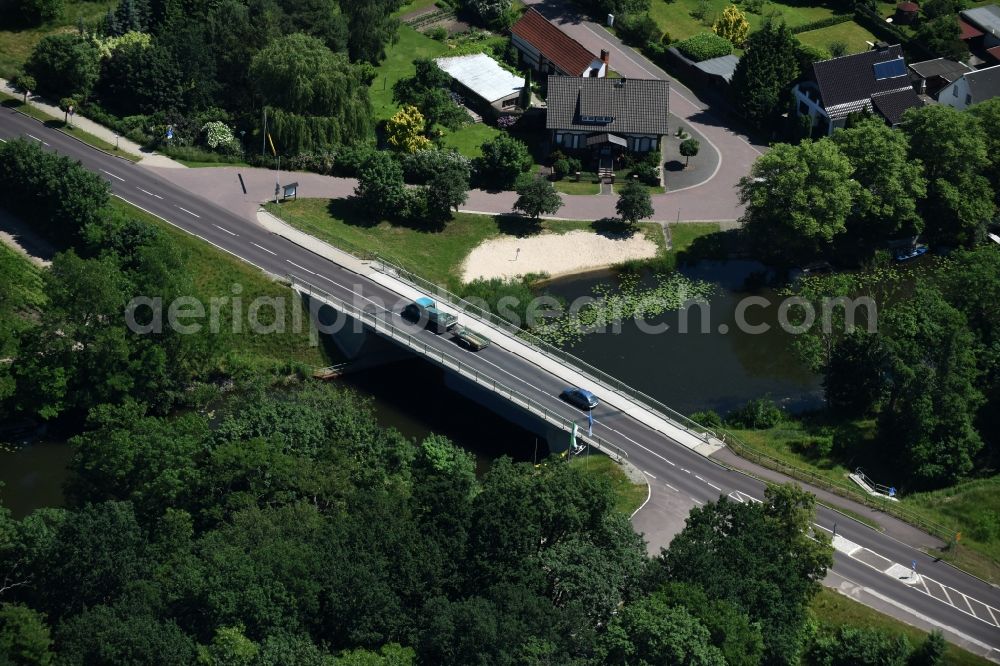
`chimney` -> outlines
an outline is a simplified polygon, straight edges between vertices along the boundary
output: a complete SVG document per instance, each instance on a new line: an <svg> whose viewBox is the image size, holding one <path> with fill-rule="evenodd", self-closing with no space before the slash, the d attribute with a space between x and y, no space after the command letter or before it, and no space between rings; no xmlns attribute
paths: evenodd
<svg viewBox="0 0 1000 666"><path fill-rule="evenodd" d="M600 59L606 66L609 62L609 51L603 48L600 52Z"/></svg>
<svg viewBox="0 0 1000 666"><path fill-rule="evenodd" d="M876 50L880 52L888 51L890 45L884 41L877 41L875 45Z"/></svg>

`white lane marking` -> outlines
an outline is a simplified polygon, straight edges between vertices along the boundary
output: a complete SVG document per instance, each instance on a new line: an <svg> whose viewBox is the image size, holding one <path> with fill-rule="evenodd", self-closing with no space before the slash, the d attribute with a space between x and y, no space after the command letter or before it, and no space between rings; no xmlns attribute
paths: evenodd
<svg viewBox="0 0 1000 666"><path fill-rule="evenodd" d="M705 503L701 501L692 497L693 498L690 498L692 501L699 505L703 505Z"/></svg>
<svg viewBox="0 0 1000 666"><path fill-rule="evenodd" d="M651 478L656 479L657 477L645 470L643 470L643 473Z"/></svg>
<svg viewBox="0 0 1000 666"><path fill-rule="evenodd" d="M107 171L103 169L99 170L106 174L123 182L125 181L125 179L119 176Z"/></svg>
<svg viewBox="0 0 1000 666"><path fill-rule="evenodd" d="M177 206L179 209L197 218L200 218L200 215L198 215L180 206Z"/></svg>
<svg viewBox="0 0 1000 666"><path fill-rule="evenodd" d="M630 519L634 517L637 513L645 507L651 499L652 495L652 484L647 483L647 497L645 501L630 515Z"/></svg>
<svg viewBox="0 0 1000 666"><path fill-rule="evenodd" d="M49 146L49 144L41 139L29 133L27 136L41 143L46 146Z"/></svg>
<svg viewBox="0 0 1000 666"><path fill-rule="evenodd" d="M963 598L968 608L970 613L975 617L975 612L970 602L969 601L969 597L960 591L956 590ZM978 604L978 599L977 602Z"/></svg>
<svg viewBox="0 0 1000 666"><path fill-rule="evenodd" d="M0 142L6 143L7 141L7 140L0 138Z"/></svg>
<svg viewBox="0 0 1000 666"><path fill-rule="evenodd" d="M664 459L664 462L666 462L671 465L671 466L676 467L675 463L669 460Z"/></svg>
<svg viewBox="0 0 1000 666"><path fill-rule="evenodd" d="M227 229L216 224L213 224L215 227L233 236L237 236L239 235Z"/></svg>
<svg viewBox="0 0 1000 666"><path fill-rule="evenodd" d="M670 484L665 482L664 485L668 486L667 487L675 492L680 492L679 489L678 489Z"/></svg>
<svg viewBox="0 0 1000 666"><path fill-rule="evenodd" d="M950 594L948 592L948 588L944 585L938 582L938 584L944 592L946 596L948 603L957 609L957 608L951 598ZM938 581L933 581L936 582Z"/></svg>
<svg viewBox="0 0 1000 666"><path fill-rule="evenodd" d="M316 275L314 272L286 258L286 262L297 268L298 268L311 274Z"/></svg>
<svg viewBox="0 0 1000 666"><path fill-rule="evenodd" d="M317 276L326 280L334 284L338 284L335 281L328 277L324 275L320 274L316 274Z"/></svg>
<svg viewBox="0 0 1000 666"><path fill-rule="evenodd" d="M986 605L987 609L993 621L993 623L1000 627L1000 622L997 621L996 617L993 612L993 610L990 606Z"/></svg>
<svg viewBox="0 0 1000 666"><path fill-rule="evenodd" d="M155 197L162 200L164 198L163 197L153 193L140 187L137 187L137 189L143 192L148 195Z"/></svg>
<svg viewBox="0 0 1000 666"><path fill-rule="evenodd" d="M254 242L251 242L251 244L268 253L274 256L277 256L276 253L271 250L260 245Z"/></svg>
<svg viewBox="0 0 1000 666"><path fill-rule="evenodd" d="M695 475L695 479L696 478L706 484L713 488L719 492L722 492L722 489L714 484L710 482L698 475Z"/></svg>
<svg viewBox="0 0 1000 666"><path fill-rule="evenodd" d="M681 471L682 471L689 474L691 473L688 469L682 468L681 467Z"/></svg>
<svg viewBox="0 0 1000 666"><path fill-rule="evenodd" d="M863 586L848 578L838 573L837 575L844 580L849 582L859 589L910 614L914 617L930 624L943 627L953 634L964 640L986 649L996 651L997 649L972 637L965 634L954 628L944 625L937 621L907 606L892 598L882 594L871 588Z"/></svg>

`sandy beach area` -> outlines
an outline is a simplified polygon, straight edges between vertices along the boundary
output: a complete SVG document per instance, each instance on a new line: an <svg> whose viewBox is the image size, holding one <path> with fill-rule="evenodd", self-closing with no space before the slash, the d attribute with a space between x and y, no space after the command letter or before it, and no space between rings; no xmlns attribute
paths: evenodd
<svg viewBox="0 0 1000 666"><path fill-rule="evenodd" d="M462 280L467 283L476 279L509 278L532 273L544 273L552 277L595 269L634 259L644 259L654 257L657 252L657 245L638 232L628 238L614 239L588 231L576 230L564 234L546 233L526 238L504 237L485 241L470 252L462 267Z"/></svg>

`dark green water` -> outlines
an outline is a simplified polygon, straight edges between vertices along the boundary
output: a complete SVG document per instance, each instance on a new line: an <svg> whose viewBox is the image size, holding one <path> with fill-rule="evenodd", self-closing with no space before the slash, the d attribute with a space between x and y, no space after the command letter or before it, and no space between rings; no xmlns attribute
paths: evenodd
<svg viewBox="0 0 1000 666"><path fill-rule="evenodd" d="M781 279L757 261L723 261L704 261L680 271L689 278L710 281L718 286L709 302L709 324L702 330L700 310L693 309L688 316L688 333L679 332L681 314L675 311L649 320L650 325L665 324L670 328L659 334L644 332L633 319L624 321L619 332L593 333L566 350L684 414L711 408L723 414L746 403L750 399L767 394L792 412L819 406L822 401L821 379L799 363L789 347L793 337L779 328L777 315L780 297L773 288L764 285L778 283ZM561 280L548 284L547 291L571 301L576 296L590 294L598 284L616 281L613 275L605 273ZM771 330L760 334L742 333L736 323L736 311L739 300L752 296L762 297L772 304L767 307L752 306L746 310L745 321L753 325L768 324ZM643 281L650 285L654 279L650 276Z"/></svg>

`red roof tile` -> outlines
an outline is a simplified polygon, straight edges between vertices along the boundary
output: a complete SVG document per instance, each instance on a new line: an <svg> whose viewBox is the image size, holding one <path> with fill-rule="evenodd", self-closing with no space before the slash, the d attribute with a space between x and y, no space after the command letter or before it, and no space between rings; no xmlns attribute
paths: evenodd
<svg viewBox="0 0 1000 666"><path fill-rule="evenodd" d="M1000 46L996 46L985 50L986 52L996 60L1000 63Z"/></svg>
<svg viewBox="0 0 1000 666"><path fill-rule="evenodd" d="M518 36L536 48L546 59L571 76L580 76L590 65L596 57L578 42L570 37L533 8L529 8L520 19L511 28L512 33Z"/></svg>
<svg viewBox="0 0 1000 666"><path fill-rule="evenodd" d="M959 25L961 30L960 39L965 40L981 36L985 33L965 21L961 18L958 18Z"/></svg>

